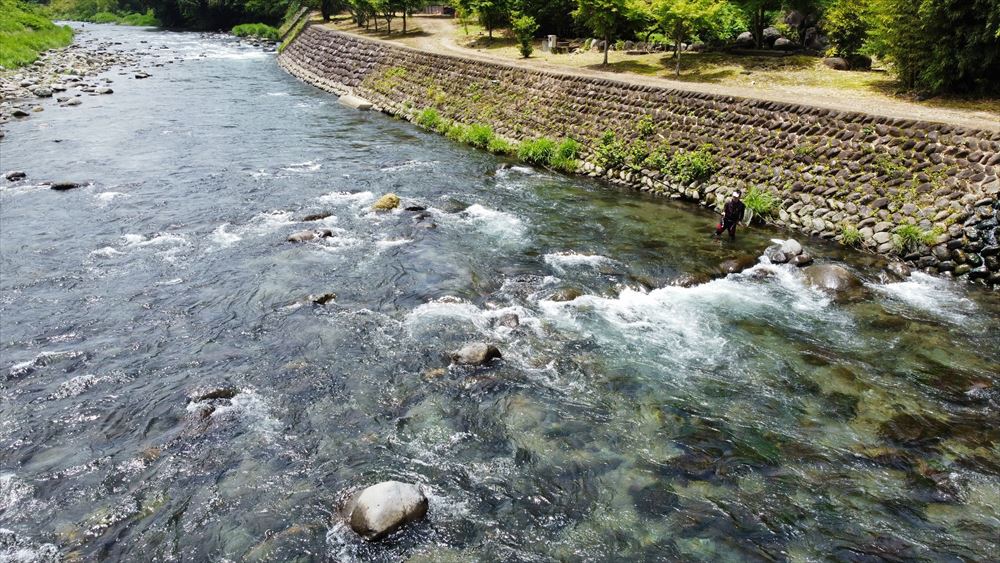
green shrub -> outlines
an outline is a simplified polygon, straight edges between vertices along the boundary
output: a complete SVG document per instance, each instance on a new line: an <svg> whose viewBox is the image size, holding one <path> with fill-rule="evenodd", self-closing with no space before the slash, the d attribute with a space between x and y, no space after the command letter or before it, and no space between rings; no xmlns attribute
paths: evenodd
<svg viewBox="0 0 1000 563"><path fill-rule="evenodd" d="M556 142L551 139L542 137L537 139L524 141L519 144L517 152L517 157L528 163L542 166L549 165L556 150Z"/></svg>
<svg viewBox="0 0 1000 563"><path fill-rule="evenodd" d="M448 127L445 133L445 136L450 139L457 142L465 142L466 132L466 127L458 123L451 123Z"/></svg>
<svg viewBox="0 0 1000 563"><path fill-rule="evenodd" d="M494 136L486 147L489 152L496 154L511 154L516 152L516 147L503 138Z"/></svg>
<svg viewBox="0 0 1000 563"><path fill-rule="evenodd" d="M711 151L713 146L706 144L693 151L679 150L673 154L666 168L663 172L679 183L686 184L696 181L703 181L712 175L717 169L715 158Z"/></svg>
<svg viewBox="0 0 1000 563"><path fill-rule="evenodd" d="M908 169L889 154L883 153L878 155L877 155L873 161L873 165L877 172L883 175L895 178L902 176L906 171Z"/></svg>
<svg viewBox="0 0 1000 563"><path fill-rule="evenodd" d="M597 164L602 167L608 169L619 169L623 167L627 160L627 148L624 142L618 139L615 133L610 130L606 130L598 141L595 153Z"/></svg>
<svg viewBox="0 0 1000 563"><path fill-rule="evenodd" d="M859 229L850 225L844 225L841 230L841 241L844 245L853 246L858 246L862 241L862 235Z"/></svg>
<svg viewBox="0 0 1000 563"><path fill-rule="evenodd" d="M582 145L573 139L567 138L560 142L556 149L555 154L558 158L567 159L576 159L580 153Z"/></svg>
<svg viewBox="0 0 1000 563"><path fill-rule="evenodd" d="M440 123L441 119L437 111L432 108L426 108L418 114L415 121L421 127L431 130L437 130Z"/></svg>
<svg viewBox="0 0 1000 563"><path fill-rule="evenodd" d="M660 148L656 148L650 152L645 161L644 167L653 170L662 171L668 167L670 160L670 156L665 151Z"/></svg>
<svg viewBox="0 0 1000 563"><path fill-rule="evenodd" d="M160 26L160 22L155 16L151 8L145 13L130 13L121 17L119 23L123 25L135 26L156 27Z"/></svg>
<svg viewBox="0 0 1000 563"><path fill-rule="evenodd" d="M271 26L260 23L254 23L250 24L242 24L235 26L232 30L232 34L238 37L254 37L276 41L279 39L278 30Z"/></svg>
<svg viewBox="0 0 1000 563"><path fill-rule="evenodd" d="M634 139L629 145L626 152L626 163L628 167L634 170L641 170L645 164L650 154L649 146L645 141L638 139Z"/></svg>
<svg viewBox="0 0 1000 563"><path fill-rule="evenodd" d="M853 57L860 53L870 28L869 0L836 0L823 12L823 28L827 34L832 46L829 51L829 55L847 58Z"/></svg>
<svg viewBox="0 0 1000 563"><path fill-rule="evenodd" d="M645 115L636 123L636 131L641 137L646 138L652 136L655 131L656 127L652 117L653 116Z"/></svg>
<svg viewBox="0 0 1000 563"><path fill-rule="evenodd" d="M437 123L434 129L438 134L446 135L451 128L453 124L441 118Z"/></svg>
<svg viewBox="0 0 1000 563"><path fill-rule="evenodd" d="M755 186L750 188L742 199L747 209L751 210L757 217L765 218L771 215L778 209L779 203L777 198L770 192Z"/></svg>
<svg viewBox="0 0 1000 563"><path fill-rule="evenodd" d="M532 41L534 34L539 30L539 25L533 17L526 15L520 15L512 19L511 24L511 29L519 44L519 51L524 58L529 58L533 50Z"/></svg>
<svg viewBox="0 0 1000 563"><path fill-rule="evenodd" d="M918 249L921 245L928 245L932 243L934 238L933 233L923 231L917 225L911 224L903 224L896 227L894 231L893 243L898 253L903 253Z"/></svg>
<svg viewBox="0 0 1000 563"><path fill-rule="evenodd" d="M118 23L120 19L118 15L110 12L98 12L86 20L95 23L102 24L113 23Z"/></svg>
<svg viewBox="0 0 1000 563"><path fill-rule="evenodd" d="M471 124L465 131L463 138L464 142L477 148L486 149L494 136L492 128L487 125L481 124Z"/></svg>

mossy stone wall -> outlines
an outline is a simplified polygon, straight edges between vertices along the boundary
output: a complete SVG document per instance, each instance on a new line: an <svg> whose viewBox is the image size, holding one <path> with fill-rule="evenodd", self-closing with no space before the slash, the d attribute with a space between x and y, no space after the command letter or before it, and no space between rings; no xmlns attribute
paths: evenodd
<svg viewBox="0 0 1000 563"><path fill-rule="evenodd" d="M515 66L430 53L342 33L317 25L309 25L279 57L279 64L298 78L336 94L354 93L373 102L378 110L411 120L424 108L434 108L445 120L489 124L497 134L515 141L542 137L576 139L587 153L578 171L639 189L715 207L733 190L755 187L773 192L782 208L770 219L778 225L803 234L840 240L846 230L858 230L863 248L888 255L901 253L894 231L903 224L915 224L924 235L925 243L902 252L902 259L933 273L943 273L1000 286L1000 243L997 225L1000 212L1000 133L768 101L715 95L519 68ZM603 132L610 130L627 143L637 141L666 154L710 144L720 167L708 180L682 185L657 170L643 169L640 164L621 170L601 169L594 153Z"/></svg>

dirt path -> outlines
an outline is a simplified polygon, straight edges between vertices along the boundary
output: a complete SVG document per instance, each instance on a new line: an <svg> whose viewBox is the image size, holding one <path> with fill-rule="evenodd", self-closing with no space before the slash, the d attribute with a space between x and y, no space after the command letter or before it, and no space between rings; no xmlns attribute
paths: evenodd
<svg viewBox="0 0 1000 563"><path fill-rule="evenodd" d="M419 27L423 33L388 41L427 51L501 63L529 69L536 69L571 75L623 81L639 84L727 96L760 99L795 104L802 104L842 111L853 111L894 118L911 119L944 123L967 128L1000 131L1000 116L990 112L925 106L872 93L819 87L768 85L755 88L707 83L694 83L629 73L607 72L585 68L558 65L534 59L518 59L494 55L488 52L459 45L455 40L456 22L450 18L411 16L409 24L413 27Z"/></svg>

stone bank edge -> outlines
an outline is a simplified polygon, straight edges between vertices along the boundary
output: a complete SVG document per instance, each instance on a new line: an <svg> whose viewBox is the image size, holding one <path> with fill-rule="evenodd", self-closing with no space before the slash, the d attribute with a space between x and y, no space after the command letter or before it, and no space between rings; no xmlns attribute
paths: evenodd
<svg viewBox="0 0 1000 563"><path fill-rule="evenodd" d="M803 105L716 95L524 68L506 64L427 52L343 33L310 23L278 57L279 65L297 78L336 95L356 95L371 101L376 110L413 121L425 108L433 108L442 118L465 124L486 123L500 136L517 142L539 138L573 138L584 147L578 171L636 189L716 208L732 190L754 187L772 192L780 207L768 221L795 232L857 245L879 254L896 255L924 270L1000 287L1000 198L1000 132L966 129L944 124L825 109ZM661 172L637 167L606 170L599 165L597 150L603 133L610 130L627 143L648 136L650 119L653 125L652 142L667 150L694 150L709 142L719 166L708 180L680 184ZM899 235L904 224L921 235L918 243L901 252Z"/></svg>

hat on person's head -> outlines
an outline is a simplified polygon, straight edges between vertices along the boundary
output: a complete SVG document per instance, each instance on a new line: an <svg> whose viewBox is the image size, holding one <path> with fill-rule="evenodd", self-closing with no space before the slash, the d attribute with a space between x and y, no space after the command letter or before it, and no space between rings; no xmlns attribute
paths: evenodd
<svg viewBox="0 0 1000 563"><path fill-rule="evenodd" d="M737 190L733 192L733 197L739 198L741 196L741 192L738 190Z"/></svg>

